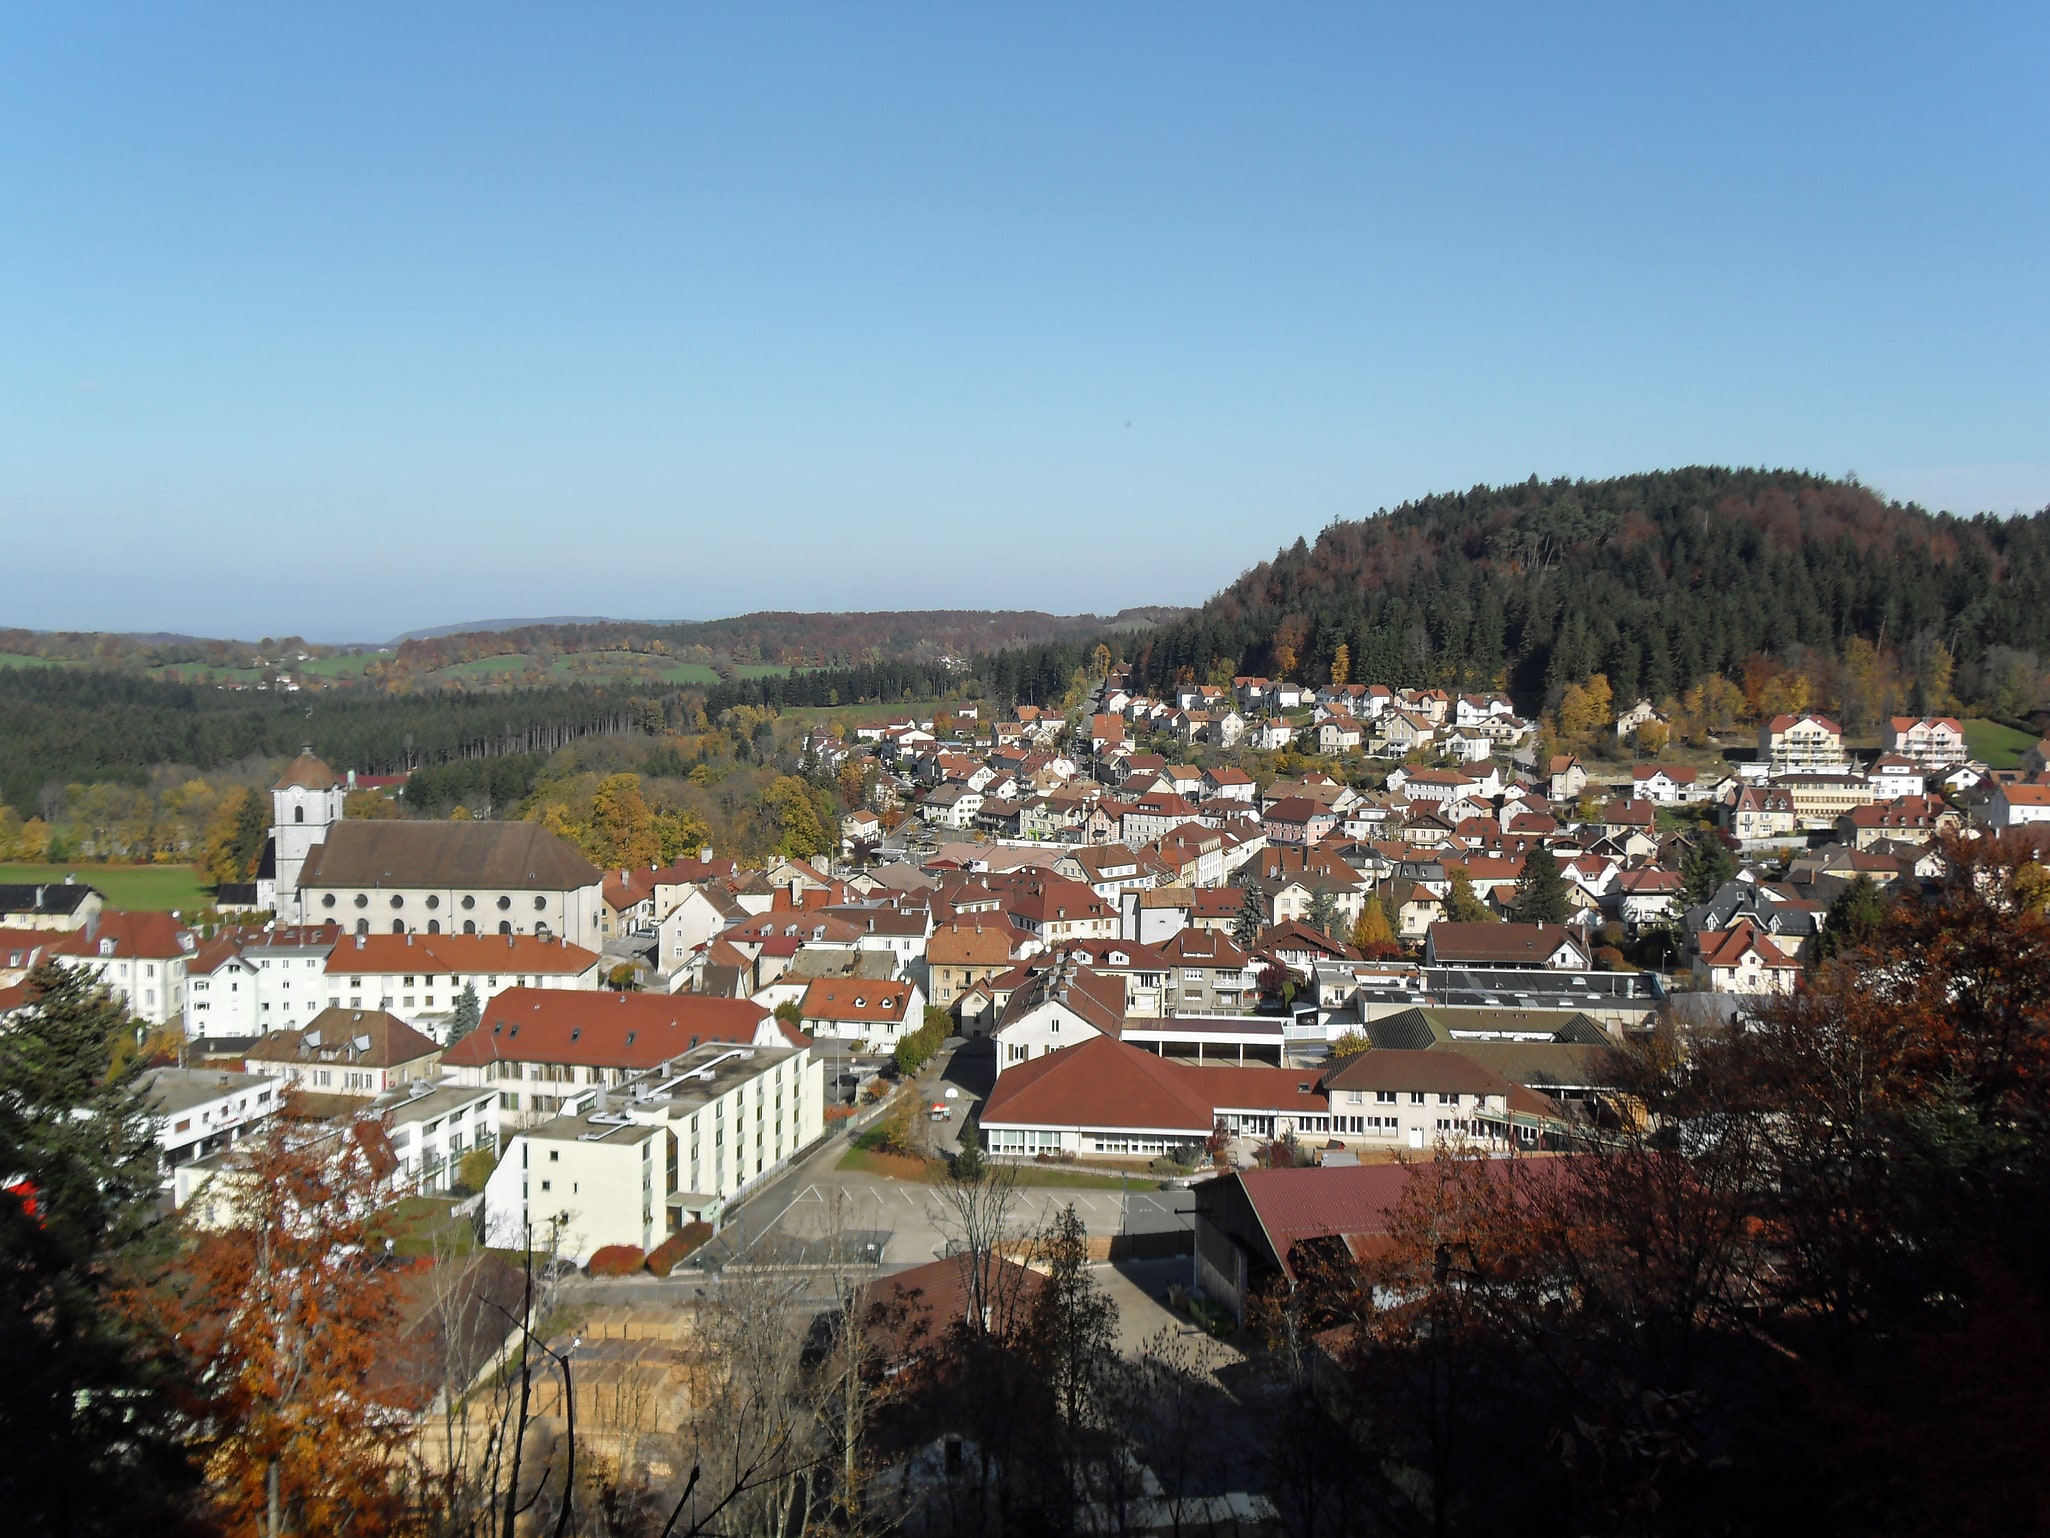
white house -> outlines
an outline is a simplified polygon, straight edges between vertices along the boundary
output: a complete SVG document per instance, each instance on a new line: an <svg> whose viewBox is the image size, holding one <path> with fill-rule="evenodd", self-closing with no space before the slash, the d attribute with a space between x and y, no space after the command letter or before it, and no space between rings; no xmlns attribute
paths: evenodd
<svg viewBox="0 0 2050 1538"><path fill-rule="evenodd" d="M1100 1035L1116 1037L1121 1032L1126 1010L1125 982L1064 961L1036 971L1012 990L1001 1011L995 1033L999 1076L1009 1067Z"/></svg>

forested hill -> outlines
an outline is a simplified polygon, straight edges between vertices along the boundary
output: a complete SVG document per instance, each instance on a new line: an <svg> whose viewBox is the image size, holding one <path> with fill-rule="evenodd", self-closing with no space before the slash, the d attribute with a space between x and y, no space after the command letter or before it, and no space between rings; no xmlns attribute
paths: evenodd
<svg viewBox="0 0 2050 1538"><path fill-rule="evenodd" d="M1986 698L2006 687L2010 714L2039 707L2042 656L2050 651L2050 511L2021 519L1959 518L1883 501L1863 486L1795 472L1693 468L1606 480L1537 482L1435 496L1365 519L1337 523L1253 569L1192 614L1145 637L1136 658L1142 683L1242 672L1324 680L1341 645L1347 646L1352 681L1476 687L1502 682L1527 709L1555 701L1565 684L1605 671L1618 699L1675 696L1711 672L1735 676L1754 658L1827 674L1860 637L1906 676L1956 665L1955 685Z"/></svg>

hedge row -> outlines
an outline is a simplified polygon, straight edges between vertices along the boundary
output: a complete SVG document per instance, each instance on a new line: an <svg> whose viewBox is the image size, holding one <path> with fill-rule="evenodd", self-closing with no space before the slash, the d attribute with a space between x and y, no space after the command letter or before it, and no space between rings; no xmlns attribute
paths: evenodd
<svg viewBox="0 0 2050 1538"><path fill-rule="evenodd" d="M914 1074L932 1059L951 1032L952 1020L943 1010L928 1007L924 1022L919 1029L899 1041L895 1050L895 1061L900 1074L907 1076Z"/></svg>

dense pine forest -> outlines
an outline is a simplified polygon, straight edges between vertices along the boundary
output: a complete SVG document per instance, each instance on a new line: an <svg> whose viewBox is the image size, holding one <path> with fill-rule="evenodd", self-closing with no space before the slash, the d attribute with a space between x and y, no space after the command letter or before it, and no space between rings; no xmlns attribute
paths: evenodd
<svg viewBox="0 0 2050 1538"><path fill-rule="evenodd" d="M1243 672L1323 681L1343 646L1352 680L1414 686L1506 687L1527 710L1554 705L1568 684L1605 672L1618 699L1675 697L1714 672L1735 678L1754 657L1824 675L1823 698L1844 693L1833 673L1859 641L1908 685L1933 695L1955 691L2009 717L2041 707L2042 657L2050 651L2050 516L1965 519L1886 502L1861 485L1796 472L1691 468L1599 481L1539 481L1430 497L1366 519L1336 523L1252 569L1196 612L1139 640L1136 675L1145 685Z"/></svg>

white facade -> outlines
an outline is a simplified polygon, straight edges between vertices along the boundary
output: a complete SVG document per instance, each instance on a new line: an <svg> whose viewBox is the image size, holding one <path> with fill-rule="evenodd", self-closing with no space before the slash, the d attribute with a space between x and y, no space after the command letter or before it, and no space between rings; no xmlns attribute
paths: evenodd
<svg viewBox="0 0 2050 1538"><path fill-rule="evenodd" d="M706 1045L601 1097L595 1090L579 1099L577 1112L512 1135L485 1191L486 1232L493 1244L519 1243L522 1232L531 1232L537 1248L554 1239L558 1252L582 1262L601 1246L622 1244L650 1249L688 1222L718 1224L731 1200L771 1175L823 1134L824 1068L806 1049Z"/></svg>
<svg viewBox="0 0 2050 1538"><path fill-rule="evenodd" d="M274 1079L264 1075L166 1067L151 1070L142 1077L141 1093L152 1112L155 1137L161 1155L164 1188L183 1194L177 1175L182 1167L226 1149L266 1122L279 1109L283 1087Z"/></svg>

